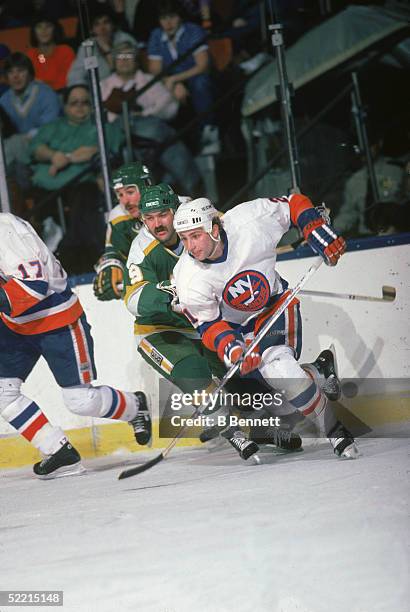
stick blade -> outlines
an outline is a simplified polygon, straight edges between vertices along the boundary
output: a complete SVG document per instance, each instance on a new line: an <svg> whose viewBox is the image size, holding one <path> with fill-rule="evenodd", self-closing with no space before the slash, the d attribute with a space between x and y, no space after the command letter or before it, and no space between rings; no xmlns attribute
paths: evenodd
<svg viewBox="0 0 410 612"><path fill-rule="evenodd" d="M390 286L383 286L382 288L382 292L383 300L391 302L395 300L396 296L396 290L394 287Z"/></svg>
<svg viewBox="0 0 410 612"><path fill-rule="evenodd" d="M140 465L125 470L120 473L118 477L118 480L124 479L141 473L149 469L154 466L160 462L164 459L164 455L161 453L156 457L149 461Z"/></svg>

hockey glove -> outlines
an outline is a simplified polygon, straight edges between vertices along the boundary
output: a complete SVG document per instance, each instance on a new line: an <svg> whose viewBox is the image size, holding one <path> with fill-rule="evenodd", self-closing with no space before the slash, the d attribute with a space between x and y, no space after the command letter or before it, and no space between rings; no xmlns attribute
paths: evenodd
<svg viewBox="0 0 410 612"><path fill-rule="evenodd" d="M176 286L173 280L165 280L167 281L162 281L157 284L156 288L169 295L169 300L171 308L174 312L178 313L182 313L182 308L179 302L178 295L177 296Z"/></svg>
<svg viewBox="0 0 410 612"><path fill-rule="evenodd" d="M298 218L297 223L310 247L323 258L326 264L332 266L336 265L338 261L345 251L346 245L344 238L338 235L331 225L313 208L302 212Z"/></svg>
<svg viewBox="0 0 410 612"><path fill-rule="evenodd" d="M229 368L241 359L246 350L246 345L243 341L236 339L227 344L224 350L224 362L227 368ZM245 358L240 367L240 372L242 375L246 375L260 367L261 361L261 356L259 352L253 351Z"/></svg>
<svg viewBox="0 0 410 612"><path fill-rule="evenodd" d="M116 299L121 299L122 294L124 270L122 262L115 257L115 253L106 253L100 258L95 267L97 274L94 280L94 286L93 284L94 294L98 300L105 301Z"/></svg>

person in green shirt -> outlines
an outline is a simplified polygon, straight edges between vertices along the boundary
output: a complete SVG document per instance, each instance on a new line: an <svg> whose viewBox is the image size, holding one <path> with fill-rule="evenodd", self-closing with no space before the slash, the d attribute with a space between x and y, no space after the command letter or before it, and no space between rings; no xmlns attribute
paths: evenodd
<svg viewBox="0 0 410 612"><path fill-rule="evenodd" d="M30 151L33 161L32 166L33 170L32 183L37 187L50 191L58 189L64 186L83 171L98 151L98 139L96 126L91 115L91 98L88 89L85 85L77 85L67 89L63 97L64 109L64 116L57 119L41 127L30 143ZM119 153L124 143L124 135L119 121L106 125L106 138L108 151L115 154ZM96 179L95 172L91 171L80 178L82 182Z"/></svg>
<svg viewBox="0 0 410 612"><path fill-rule="evenodd" d="M98 300L105 301L116 299L121 299L124 269L132 242L141 229L142 225L140 218L139 203L142 194L147 186L151 184L151 178L148 168L140 162L133 162L122 166L112 174L112 187L119 202L110 212L108 218L104 253L100 258L95 267L97 273L94 282L94 294Z"/></svg>

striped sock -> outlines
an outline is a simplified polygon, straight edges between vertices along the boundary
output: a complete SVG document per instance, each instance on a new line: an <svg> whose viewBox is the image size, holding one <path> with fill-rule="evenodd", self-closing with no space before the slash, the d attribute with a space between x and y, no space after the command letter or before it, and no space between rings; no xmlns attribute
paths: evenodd
<svg viewBox="0 0 410 612"><path fill-rule="evenodd" d="M52 454L58 450L67 440L61 428L52 426L45 415L37 404L21 394L16 401L12 402L2 413L3 418L29 442L44 454Z"/></svg>

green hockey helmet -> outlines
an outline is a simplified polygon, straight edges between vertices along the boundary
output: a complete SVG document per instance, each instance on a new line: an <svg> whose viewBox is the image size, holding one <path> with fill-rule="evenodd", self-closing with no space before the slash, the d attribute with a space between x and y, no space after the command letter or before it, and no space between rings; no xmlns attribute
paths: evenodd
<svg viewBox="0 0 410 612"><path fill-rule="evenodd" d="M176 210L179 205L179 200L177 194L173 191L172 187L165 183L159 183L158 185L147 187L144 192L139 203L139 206L141 214L147 214L153 212L157 212L169 209Z"/></svg>
<svg viewBox="0 0 410 612"><path fill-rule="evenodd" d="M150 174L148 168L140 162L132 162L122 166L113 172L112 179L112 186L114 190L130 186L136 186L141 192L152 183Z"/></svg>

